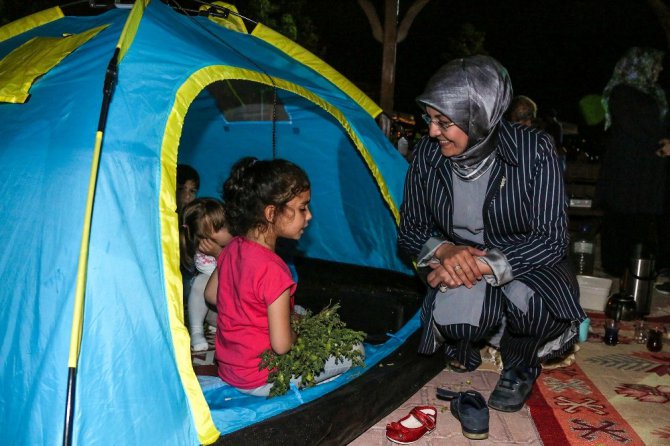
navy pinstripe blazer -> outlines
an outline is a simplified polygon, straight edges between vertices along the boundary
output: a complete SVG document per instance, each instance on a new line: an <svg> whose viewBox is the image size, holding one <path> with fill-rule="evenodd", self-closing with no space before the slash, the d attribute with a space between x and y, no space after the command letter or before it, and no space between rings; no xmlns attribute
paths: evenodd
<svg viewBox="0 0 670 446"><path fill-rule="evenodd" d="M579 292L575 274L569 266L566 257L568 242L566 203L562 171L550 137L545 133L502 120L498 130L497 155L492 167L483 208L484 226L484 246L476 246L481 249L497 248L503 252L511 266L514 279L523 282L545 301L551 313L559 319L575 321L586 317L578 302ZM473 244L458 237L453 230L453 200L451 159L443 156L436 141L424 136L417 146L414 158L406 177L399 233L399 247L415 260L423 245L430 237L437 236L458 244ZM486 291L503 297L501 288L488 285ZM427 295L434 299L434 292Z"/></svg>

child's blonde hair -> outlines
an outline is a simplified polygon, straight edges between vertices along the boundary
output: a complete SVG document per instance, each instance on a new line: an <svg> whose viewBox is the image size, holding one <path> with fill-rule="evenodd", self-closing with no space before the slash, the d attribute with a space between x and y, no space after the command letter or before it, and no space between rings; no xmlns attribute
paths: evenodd
<svg viewBox="0 0 670 446"><path fill-rule="evenodd" d="M180 225L179 229L180 241L180 260L183 267L190 271L193 271L194 257L201 241L208 238L213 234L226 226L226 222L224 208L222 202L213 198L196 198L184 207L180 215Z"/></svg>

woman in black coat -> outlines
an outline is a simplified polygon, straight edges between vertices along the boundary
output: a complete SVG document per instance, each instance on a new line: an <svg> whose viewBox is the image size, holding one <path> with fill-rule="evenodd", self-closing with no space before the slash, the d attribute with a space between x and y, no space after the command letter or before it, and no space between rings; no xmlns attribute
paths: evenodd
<svg viewBox="0 0 670 446"><path fill-rule="evenodd" d="M542 361L562 354L576 342L577 327L585 315L579 304L577 278L565 259L568 242L564 182L552 138L545 133L501 119L512 98L511 80L504 67L489 56L474 56L449 62L435 74L417 99L430 133L419 142L406 178L399 233L399 247L422 267L431 268L426 280L430 287L422 308L423 331L419 351L430 355L442 347L452 369L471 372L481 364L479 344L487 341L499 347L503 363L503 373L488 402L489 407L503 411L516 411L522 408L540 371Z"/></svg>
<svg viewBox="0 0 670 446"><path fill-rule="evenodd" d="M659 217L663 212L666 187L666 152L670 151L670 140L666 139L668 106L665 94L657 82L662 66L663 53L657 50L633 47L616 63L613 75L603 92L603 104L605 108L605 148L597 191L597 204L605 211L602 229L602 266L606 273L615 276L622 276L633 252L633 246L640 243L654 247L668 236L659 234L654 229L660 229L659 224L665 226Z"/></svg>

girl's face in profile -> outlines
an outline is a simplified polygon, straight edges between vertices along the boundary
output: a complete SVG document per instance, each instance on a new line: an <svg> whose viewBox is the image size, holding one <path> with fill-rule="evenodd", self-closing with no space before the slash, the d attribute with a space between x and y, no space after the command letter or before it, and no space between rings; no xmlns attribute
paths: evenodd
<svg viewBox="0 0 670 446"><path fill-rule="evenodd" d="M278 217L276 228L277 232L277 236L289 239L298 240L302 235L312 217L309 205L311 198L311 191L307 190L299 194L287 203L286 208Z"/></svg>
<svg viewBox="0 0 670 446"><path fill-rule="evenodd" d="M466 150L468 142L468 135L456 125L454 125L450 118L442 114L436 110L430 107L426 107L426 113L430 118L431 121L428 124L429 136L436 139L439 143L441 152L445 157L449 157L459 155Z"/></svg>

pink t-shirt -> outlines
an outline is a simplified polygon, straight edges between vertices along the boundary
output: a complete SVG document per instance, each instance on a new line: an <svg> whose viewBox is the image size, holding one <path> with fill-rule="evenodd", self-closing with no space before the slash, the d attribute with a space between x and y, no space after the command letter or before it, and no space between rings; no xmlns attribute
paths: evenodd
<svg viewBox="0 0 670 446"><path fill-rule="evenodd" d="M266 384L269 373L267 369L259 370L260 356L262 352L271 347L269 334L267 309L285 290L290 289L291 301L291 308L293 308L293 296L296 286L289 269L283 260L274 252L259 244L242 237L235 237L223 250L217 261L218 270L217 319L216 346L215 356L218 366L219 377L232 386L244 389L252 389Z"/></svg>

